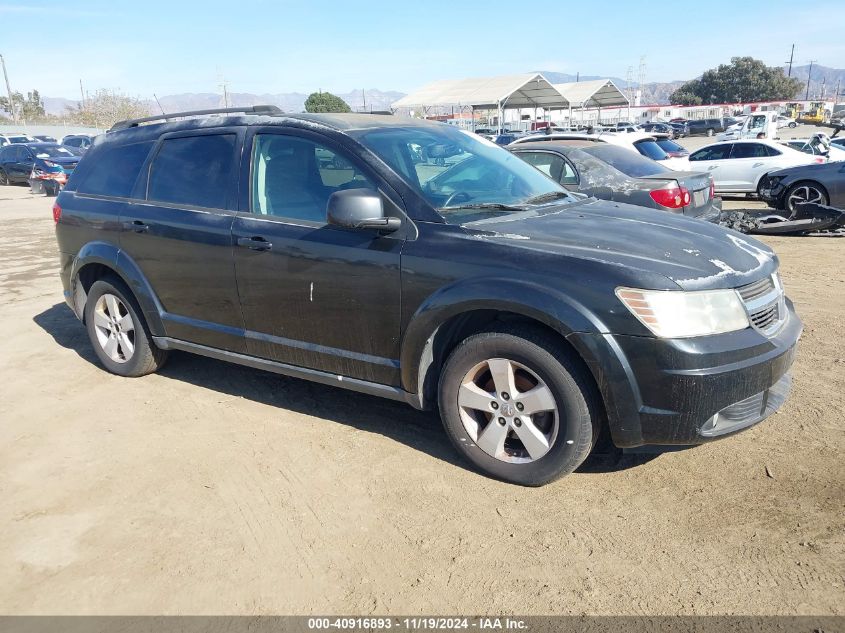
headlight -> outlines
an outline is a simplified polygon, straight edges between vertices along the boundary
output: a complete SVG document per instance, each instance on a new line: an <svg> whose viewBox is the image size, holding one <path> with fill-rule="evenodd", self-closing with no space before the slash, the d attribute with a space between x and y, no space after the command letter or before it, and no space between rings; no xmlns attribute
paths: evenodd
<svg viewBox="0 0 845 633"><path fill-rule="evenodd" d="M687 292L683 291L664 291L644 290L620 287L616 289L616 295L634 316L658 337L675 338L710 335L745 329L750 324L741 299L736 291L731 289Z"/></svg>

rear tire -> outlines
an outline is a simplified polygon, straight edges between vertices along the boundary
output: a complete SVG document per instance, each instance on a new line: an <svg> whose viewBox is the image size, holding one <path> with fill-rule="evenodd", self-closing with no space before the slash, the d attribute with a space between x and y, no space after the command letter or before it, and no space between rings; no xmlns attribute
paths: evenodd
<svg viewBox="0 0 845 633"><path fill-rule="evenodd" d="M9 178L8 177L4 170L0 169L0 186L6 186L10 184Z"/></svg>
<svg viewBox="0 0 845 633"><path fill-rule="evenodd" d="M600 400L588 372L570 358L566 350L550 334L529 328L502 329L471 336L458 345L446 362L439 382L439 408L446 433L458 451L482 472L499 479L524 486L540 486L572 472L586 459L598 435L601 417ZM511 384L506 393L503 384Z"/></svg>
<svg viewBox="0 0 845 633"><path fill-rule="evenodd" d="M710 128L708 128L706 132L706 134L708 137L712 137L714 134L714 129Z"/></svg>
<svg viewBox="0 0 845 633"><path fill-rule="evenodd" d="M85 323L91 343L102 365L110 372L124 377L138 377L157 371L166 361L169 352L155 347L140 308L128 287L116 277L106 277L93 283L88 293L84 311Z"/></svg>

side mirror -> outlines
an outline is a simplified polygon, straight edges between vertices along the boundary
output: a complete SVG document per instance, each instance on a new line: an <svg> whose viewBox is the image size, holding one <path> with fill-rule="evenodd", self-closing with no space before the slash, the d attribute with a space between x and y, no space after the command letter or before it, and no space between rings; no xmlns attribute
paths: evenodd
<svg viewBox="0 0 845 633"><path fill-rule="evenodd" d="M392 232L398 230L402 224L399 218L385 216L381 195L369 189L351 189L333 193L329 198L327 206L327 224L353 229L359 229L374 230L382 232Z"/></svg>

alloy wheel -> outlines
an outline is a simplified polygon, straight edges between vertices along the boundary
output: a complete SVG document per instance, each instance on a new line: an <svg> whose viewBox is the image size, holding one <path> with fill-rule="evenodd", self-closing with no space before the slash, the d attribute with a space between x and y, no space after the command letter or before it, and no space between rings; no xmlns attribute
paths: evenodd
<svg viewBox="0 0 845 633"><path fill-rule="evenodd" d="M794 189L790 194L787 200L787 210L795 212L798 204L808 203L825 204L826 201L824 195L819 189L812 185L803 185Z"/></svg>
<svg viewBox="0 0 845 633"><path fill-rule="evenodd" d="M127 307L120 298L113 294L106 293L99 297L95 305L93 314L94 320L94 327L99 344L107 356L116 363L125 363L131 359L135 350L135 326L132 316Z"/></svg>
<svg viewBox="0 0 845 633"><path fill-rule="evenodd" d="M481 450L499 460L510 463L530 463L544 456L553 445L557 437L559 426L558 406L551 390L535 372L520 363L504 358L491 358L477 364L468 371L462 380L458 393L458 402L461 421L467 433Z"/></svg>

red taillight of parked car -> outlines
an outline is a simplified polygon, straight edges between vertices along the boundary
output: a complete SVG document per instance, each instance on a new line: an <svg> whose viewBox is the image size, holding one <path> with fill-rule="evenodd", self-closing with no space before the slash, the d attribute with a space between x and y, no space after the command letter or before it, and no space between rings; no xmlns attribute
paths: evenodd
<svg viewBox="0 0 845 633"><path fill-rule="evenodd" d="M58 223L61 217L62 211L61 207L58 203L54 203L52 210L53 215L54 223Z"/></svg>
<svg viewBox="0 0 845 633"><path fill-rule="evenodd" d="M689 204L690 200L690 192L684 187L670 187L651 191L650 196L655 202L665 207L676 209L681 208Z"/></svg>
<svg viewBox="0 0 845 633"><path fill-rule="evenodd" d="M715 196L715 183L711 178L710 184L709 195L709 200L713 200Z"/></svg>

